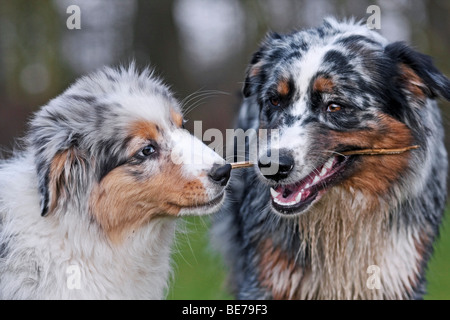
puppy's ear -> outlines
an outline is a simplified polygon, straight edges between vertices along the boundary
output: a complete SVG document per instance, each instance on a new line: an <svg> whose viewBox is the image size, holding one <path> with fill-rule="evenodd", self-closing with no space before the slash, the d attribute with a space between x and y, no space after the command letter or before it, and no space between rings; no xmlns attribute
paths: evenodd
<svg viewBox="0 0 450 320"><path fill-rule="evenodd" d="M404 88L418 98L425 100L427 98L435 98L439 96L444 98L450 100L450 80L438 70L434 65L430 57L414 50L404 43L402 42L395 42L386 46L385 51L388 56L396 62L399 71L402 84Z"/></svg>
<svg viewBox="0 0 450 320"><path fill-rule="evenodd" d="M58 150L48 161L43 154L36 156L37 173L38 177L39 190L41 198L41 215L45 216L54 211L60 205L64 205L72 196L76 195L79 185L83 184L86 180L88 164L85 158L78 149L76 145L72 143L68 148Z"/></svg>

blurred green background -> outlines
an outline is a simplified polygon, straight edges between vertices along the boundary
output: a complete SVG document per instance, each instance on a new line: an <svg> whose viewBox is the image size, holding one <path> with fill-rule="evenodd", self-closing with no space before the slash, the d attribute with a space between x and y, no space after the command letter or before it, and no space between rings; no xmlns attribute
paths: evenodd
<svg viewBox="0 0 450 320"><path fill-rule="evenodd" d="M438 68L450 76L450 18L450 0L377 0L115 0L0 0L0 154L6 157L15 146L15 139L22 136L31 113L60 93L78 77L105 65L117 65L135 60L138 66L152 65L173 89L180 100L197 91L203 91L206 95L196 94L186 106L192 110L187 115L187 128L192 131L194 120L201 120L203 129L217 128L223 131L232 127L240 102L240 92L246 66L266 31L287 32L295 29L319 25L324 17L331 15L341 18L355 17L363 20L367 18L366 10L369 5L376 4L381 8L381 28L379 32L392 41L403 40L422 52L432 56ZM225 271L219 256L208 247L208 218L187 219L184 226L186 234L178 234L174 278L168 299L213 299L230 298L223 286ZM447 218L428 272L430 299L450 299L450 224ZM69 30L66 25L68 7L74 4L81 8L81 30ZM446 132L446 145L450 145L449 102L440 101Z"/></svg>
<svg viewBox="0 0 450 320"><path fill-rule="evenodd" d="M436 299L443 300L441 299L450 300L450 210L447 209L444 222L441 228L441 233L440 238L435 245L435 252L430 262L427 274L428 286L428 294L426 295L426 299Z"/></svg>

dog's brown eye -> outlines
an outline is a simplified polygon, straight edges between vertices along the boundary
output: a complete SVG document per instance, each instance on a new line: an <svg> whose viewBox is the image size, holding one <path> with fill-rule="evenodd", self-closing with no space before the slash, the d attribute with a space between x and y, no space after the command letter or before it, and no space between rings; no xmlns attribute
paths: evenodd
<svg viewBox="0 0 450 320"><path fill-rule="evenodd" d="M334 103L330 103L332 104L329 104L327 108L327 112L336 112L341 110L343 108L339 105Z"/></svg>
<svg viewBox="0 0 450 320"><path fill-rule="evenodd" d="M147 157L155 153L156 151L155 147L153 145L149 145L145 147L144 147L141 152L143 156L146 156Z"/></svg>
<svg viewBox="0 0 450 320"><path fill-rule="evenodd" d="M269 101L272 105L276 107L280 106L280 99L277 97L273 97L269 99Z"/></svg>

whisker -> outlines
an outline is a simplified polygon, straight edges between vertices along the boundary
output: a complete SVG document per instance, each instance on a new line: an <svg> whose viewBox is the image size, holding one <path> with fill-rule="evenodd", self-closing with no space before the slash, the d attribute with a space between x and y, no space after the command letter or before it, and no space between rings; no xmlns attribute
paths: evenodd
<svg viewBox="0 0 450 320"><path fill-rule="evenodd" d="M208 95L212 95L212 96L221 94L226 95L230 95L230 93L222 91L216 90L199 90L189 95L185 98L182 100L181 104L183 107L187 105L192 101L200 97Z"/></svg>
<svg viewBox="0 0 450 320"><path fill-rule="evenodd" d="M186 116L196 108L201 105L203 101L207 99L218 95L219 94L230 94L228 93L215 90L211 90L211 92L207 92L201 93L196 96L189 99L189 101L185 102L182 106L183 117L184 116ZM189 106L186 105L191 103L193 103L193 104Z"/></svg>
<svg viewBox="0 0 450 320"><path fill-rule="evenodd" d="M191 101L196 98L204 94L230 94L228 93L223 91L215 90L202 90L200 89L190 94L181 101L182 106L183 105L186 105Z"/></svg>

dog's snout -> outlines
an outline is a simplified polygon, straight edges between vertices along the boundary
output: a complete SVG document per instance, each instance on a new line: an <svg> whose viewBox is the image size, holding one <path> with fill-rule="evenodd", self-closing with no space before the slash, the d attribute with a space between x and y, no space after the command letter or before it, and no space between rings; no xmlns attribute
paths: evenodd
<svg viewBox="0 0 450 320"><path fill-rule="evenodd" d="M265 177L272 180L279 181L288 177L294 166L294 159L292 155L288 150L282 149L279 153L278 159L273 159L261 157L258 162L258 166ZM270 172L267 172L265 174L264 169L274 168L274 167L278 169L274 170L266 170Z"/></svg>
<svg viewBox="0 0 450 320"><path fill-rule="evenodd" d="M208 175L212 181L213 180L215 183L219 183L222 187L226 185L230 177L231 169L231 165L229 164L222 165L218 164L214 164L211 170Z"/></svg>

